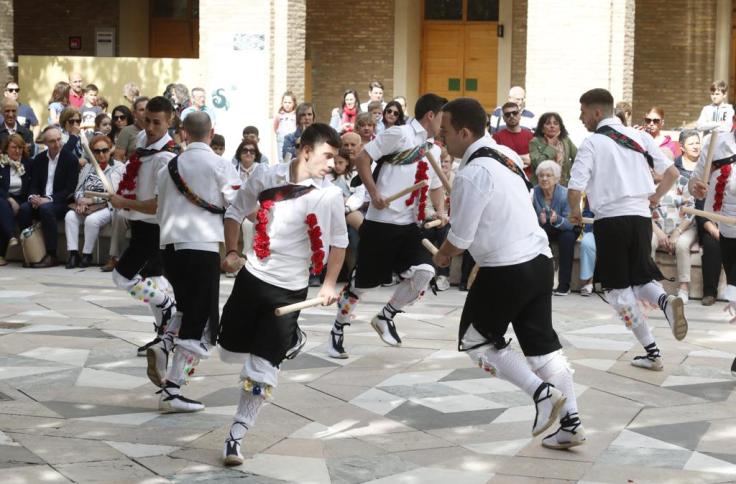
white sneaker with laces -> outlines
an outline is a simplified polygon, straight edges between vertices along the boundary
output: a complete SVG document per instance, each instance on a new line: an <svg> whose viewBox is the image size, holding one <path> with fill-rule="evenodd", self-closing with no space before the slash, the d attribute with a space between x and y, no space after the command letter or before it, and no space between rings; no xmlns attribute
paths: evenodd
<svg viewBox="0 0 736 484"><path fill-rule="evenodd" d="M449 289L450 288L450 284L449 279L445 276L438 276L436 280L437 290L440 291L444 291Z"/></svg>
<svg viewBox="0 0 736 484"><path fill-rule="evenodd" d="M684 311L684 304L682 299L678 296L668 295L666 301L664 311L665 316L671 328L674 338L679 341L682 340L686 337L688 330L688 323Z"/></svg>
<svg viewBox="0 0 736 484"><path fill-rule="evenodd" d="M331 358L342 359L347 359L349 356L343 347L344 333L337 334L333 329L330 333L330 338L328 344L327 353Z"/></svg>
<svg viewBox="0 0 736 484"><path fill-rule="evenodd" d="M593 286L592 282L587 284L583 285L580 290L580 295L584 297L588 297L592 295L593 291Z"/></svg>
<svg viewBox="0 0 736 484"><path fill-rule="evenodd" d="M683 289L678 289L677 297L678 297L682 300L683 304L683 305L687 305L689 301L689 293L687 290Z"/></svg>
<svg viewBox="0 0 736 484"><path fill-rule="evenodd" d="M560 410L566 401L566 397L552 385L545 382L540 385L535 392L533 399L536 407L536 413L532 431L532 436L537 436L549 428L556 420Z"/></svg>
<svg viewBox="0 0 736 484"><path fill-rule="evenodd" d="M643 356L637 356L631 361L631 365L637 367L646 369L654 371L663 371L663 364L661 356L657 352L656 356L650 354Z"/></svg>
<svg viewBox="0 0 736 484"><path fill-rule="evenodd" d="M190 413L204 410L205 405L197 401L189 399L178 393L172 393L169 391L173 388L178 388L178 386L167 383L159 392L161 395L159 403L159 410L163 413Z"/></svg>
<svg viewBox="0 0 736 484"><path fill-rule="evenodd" d="M560 420L560 426L557 431L545 437L542 441L542 446L547 448L561 450L584 444L586 439L585 432L577 413L571 415L567 415Z"/></svg>
<svg viewBox="0 0 736 484"><path fill-rule="evenodd" d="M241 451L242 442L242 438L236 439L233 435L233 427L240 425L247 430L247 427L244 422L236 421L232 426L228 437L225 441L223 456L223 463L227 466L234 466L241 465L244 461Z"/></svg>
<svg viewBox="0 0 736 484"><path fill-rule="evenodd" d="M378 334L384 343L390 346L398 347L401 346L401 340L398 334L393 320L387 319L383 317L380 314L373 317L371 321L371 325Z"/></svg>

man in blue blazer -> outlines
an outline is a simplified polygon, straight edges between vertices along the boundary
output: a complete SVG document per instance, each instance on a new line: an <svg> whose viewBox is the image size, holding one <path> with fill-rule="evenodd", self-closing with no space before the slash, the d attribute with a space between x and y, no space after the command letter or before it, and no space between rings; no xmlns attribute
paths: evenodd
<svg viewBox="0 0 736 484"><path fill-rule="evenodd" d="M32 168L28 199L19 207L18 220L21 230L32 225L34 218L40 220L47 254L40 262L31 266L35 268L53 267L58 264L57 251L58 234L57 221L62 220L66 213L77 184L79 169L79 162L71 152L62 150L61 133L60 128L53 126L43 129L42 138L48 150L37 155L32 162Z"/></svg>

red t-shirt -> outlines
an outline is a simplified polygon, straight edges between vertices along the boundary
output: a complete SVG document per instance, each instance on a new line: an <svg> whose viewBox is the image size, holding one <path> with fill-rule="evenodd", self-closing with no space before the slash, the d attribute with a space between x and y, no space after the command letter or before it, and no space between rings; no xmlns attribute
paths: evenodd
<svg viewBox="0 0 736 484"><path fill-rule="evenodd" d="M77 95L74 91L70 90L69 97L69 105L72 107L79 109L84 105L84 94Z"/></svg>
<svg viewBox="0 0 736 484"><path fill-rule="evenodd" d="M512 132L505 128L496 132L492 136L493 138L498 144L506 146L514 150L519 155L525 155L529 153L529 143L534 136L533 131L523 128L520 132L516 133Z"/></svg>

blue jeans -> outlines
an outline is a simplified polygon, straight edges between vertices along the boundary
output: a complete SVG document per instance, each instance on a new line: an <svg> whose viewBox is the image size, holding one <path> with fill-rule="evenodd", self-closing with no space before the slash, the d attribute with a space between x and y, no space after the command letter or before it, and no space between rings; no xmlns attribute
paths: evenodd
<svg viewBox="0 0 736 484"><path fill-rule="evenodd" d="M596 246L593 232L586 232L583 236L580 247L580 279L583 281L587 281L593 277L596 258Z"/></svg>

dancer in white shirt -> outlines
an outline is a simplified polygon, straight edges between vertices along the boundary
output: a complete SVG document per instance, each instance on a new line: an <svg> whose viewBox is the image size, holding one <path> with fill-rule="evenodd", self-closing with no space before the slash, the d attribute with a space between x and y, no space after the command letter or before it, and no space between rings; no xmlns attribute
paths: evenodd
<svg viewBox="0 0 736 484"><path fill-rule="evenodd" d="M163 251L164 270L168 276L178 302L177 313L179 328L174 343L174 350L171 365L167 368L171 348L162 342L147 349L149 379L161 387L159 409L164 412L192 412L205 409L202 403L183 397L181 387L193 372L200 359L207 359L218 334L220 265L219 244L224 241L223 214L242 183L232 163L213 152L209 145L214 132L210 118L205 112L193 112L184 120L183 127L188 135L187 150L167 163L158 173L157 188L158 195L156 216L160 225L160 245ZM167 331L165 340L172 336Z"/></svg>
<svg viewBox="0 0 736 484"><path fill-rule="evenodd" d="M452 258L468 249L480 268L466 299L460 322L458 350L466 352L471 359L487 372L513 383L533 398L537 414L531 431L534 436L541 434L561 415L559 428L541 441L545 447L562 449L580 445L585 441L585 433L579 417L571 372L552 324L551 305L554 270L546 234L539 226L529 194L530 185L523 172L517 155L515 160L506 155L485 131L486 114L480 102L470 98L458 98L442 107L442 134L449 154L462 159L450 195L452 208L451 227L446 240L433 259L439 267L448 267ZM511 340L503 338L510 322L526 358L508 346Z"/></svg>
<svg viewBox="0 0 736 484"><path fill-rule="evenodd" d="M568 185L569 219L573 224L581 222L581 195L585 191L591 209L596 215L594 230L597 253L594 278L605 288L607 300L644 348L647 353L632 360L632 365L659 372L663 367L660 351L648 326L641 305L657 306L662 310L675 338L680 341L686 336L688 328L682 298L667 295L659 281L664 278L649 254L652 229L650 205L655 207L679 177L678 169L659 149L651 136L645 132L624 126L613 114L613 96L604 89L593 89L581 95L581 121L592 134L579 147ZM664 177L655 190L651 169Z"/></svg>
<svg viewBox="0 0 736 484"><path fill-rule="evenodd" d="M371 200L365 219L361 226L356 267L350 281L341 292L338 302L338 309L328 346L328 355L334 358L348 358L344 345L344 329L351 323L358 301L368 289L391 282L393 273L398 273L402 280L390 300L372 320L371 325L386 345L401 346L401 340L394 323L394 316L421 297L435 274L430 255L421 244L422 235L417 223L424 221L427 198L430 198L438 217L444 225L447 221L444 206L444 193L440 179L425 159L424 153L430 149L436 160L440 160L440 149L430 141L439 131L440 109L447 100L434 94L425 94L418 99L415 108L416 119L405 125L389 128L363 147L355 162L361 180ZM389 203L383 199L422 180L428 180L429 185ZM378 164L371 170L372 160Z"/></svg>
<svg viewBox="0 0 736 484"><path fill-rule="evenodd" d="M289 163L270 167L259 165L238 194L225 216L225 238L227 253L223 266L230 273L241 267L241 257L237 250L238 236L242 220L257 211L256 235L252 247L248 248L246 265L238 274L231 294L223 310L218 341L223 361L242 363L240 400L225 445L223 458L226 465L242 464L241 443L246 433L254 424L260 408L277 385L280 365L285 358L294 358L307 340L297 323L299 311L276 317L274 313L275 308L304 301L307 295L309 273L319 274L327 261L327 271L319 294L326 306L337 300L335 282L342 266L348 241L342 191L324 178L331 170L341 140L335 130L324 124L316 123L303 130L296 159Z"/></svg>
<svg viewBox="0 0 736 484"><path fill-rule="evenodd" d="M708 184L703 181L704 167L713 137L706 138L701 155L690 179L689 186L690 192L697 198L705 198L705 210L736 218L736 171L733 164L736 163L736 141L734 133L719 133L715 140L715 145L713 149L713 159ZM729 322L736 323L736 226L717 220L723 268L727 279L727 287L724 295L729 304L723 309L729 312L732 318ZM736 377L736 358L731 365L731 373Z"/></svg>

